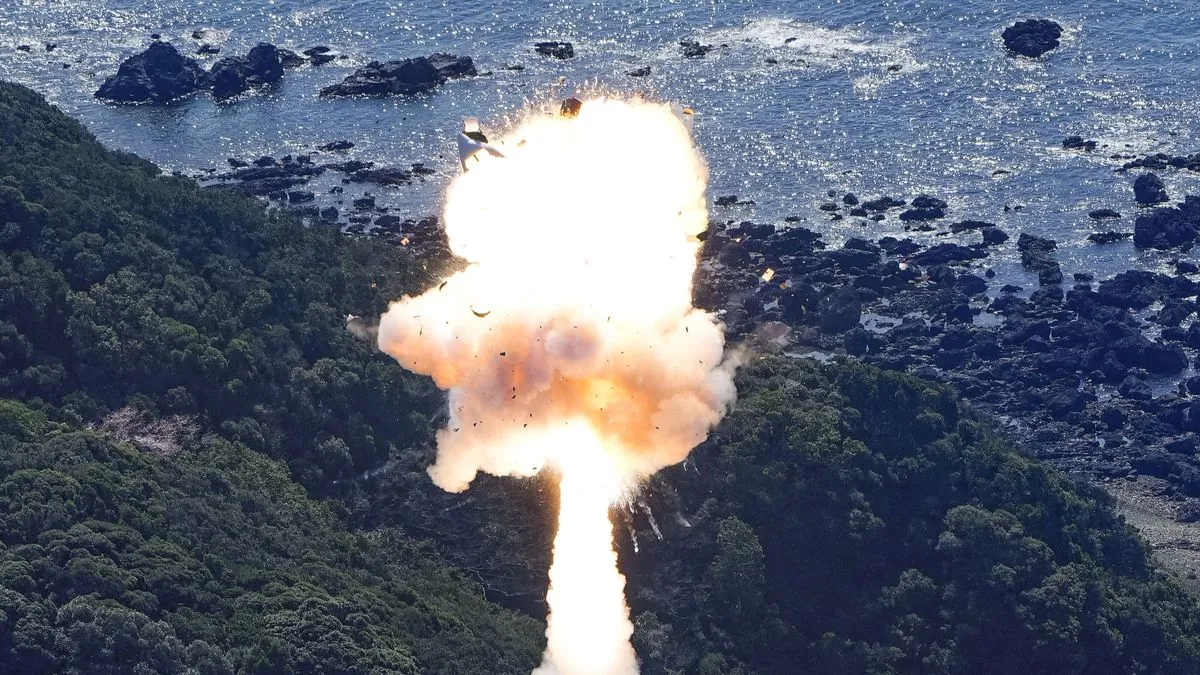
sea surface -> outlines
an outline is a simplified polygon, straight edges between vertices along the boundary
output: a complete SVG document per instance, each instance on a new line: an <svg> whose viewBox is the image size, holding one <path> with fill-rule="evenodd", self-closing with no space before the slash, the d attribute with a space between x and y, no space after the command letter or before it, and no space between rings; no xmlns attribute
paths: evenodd
<svg viewBox="0 0 1200 675"><path fill-rule="evenodd" d="M393 166L424 162L438 171L424 181L389 190L347 185L347 199L369 188L398 214L415 217L436 212L443 190L457 170L453 138L464 116L479 116L486 125L502 125L529 102L589 89L642 93L691 105L698 114L694 134L711 170L711 195L736 194L756 205L712 209L713 218L780 222L793 215L834 243L852 236L907 235L894 210L885 222L835 221L818 209L830 191L909 198L924 191L951 202L948 220L981 219L997 223L1014 238L983 264L1032 291L1037 280L1020 269L1014 247L1020 231L1055 238L1065 273L1084 271L1103 277L1132 267L1163 268L1179 254L1139 253L1127 242L1100 248L1085 239L1099 229L1131 230L1136 212L1131 186L1135 175L1115 173L1127 154L1200 152L1200 13L1195 0L830 0L735 2L620 0L539 3L526 0L453 2L177 0L10 0L0 5L0 78L28 84L87 125L102 142L188 174L226 165L226 158L307 152L326 142L347 138L359 145L348 156ZM191 54L203 41L221 46L221 56L244 53L260 40L297 50L325 44L348 59L287 72L280 86L220 105L205 93L166 107L110 105L91 96L122 59L145 48L154 32ZM436 50L472 56L486 76L453 82L428 95L382 100L322 100L316 93L367 62L428 54ZM1067 29L1062 47L1040 60L1014 58L1004 52L999 33L1017 19L1051 17ZM574 42L577 57L561 61L535 55L532 43L550 38ZM1162 174L1173 197L1200 192L1200 176L1170 169ZM1064 150L1060 144L1067 135L1082 135L1102 144L1093 154ZM681 38L717 46L705 58L686 59L679 50ZM1121 221L1096 225L1086 213L1104 206L1126 215ZM949 240L933 232L908 235L928 243ZM653 73L636 79L624 73L646 65ZM196 57L207 66L219 57Z"/></svg>

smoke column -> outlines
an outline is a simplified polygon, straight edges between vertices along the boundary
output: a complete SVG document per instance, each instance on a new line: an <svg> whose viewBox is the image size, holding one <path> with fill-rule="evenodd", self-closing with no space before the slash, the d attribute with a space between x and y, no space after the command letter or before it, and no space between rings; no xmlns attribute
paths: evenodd
<svg viewBox="0 0 1200 675"><path fill-rule="evenodd" d="M686 127L667 105L600 98L587 101L575 118L531 113L510 133L492 143L506 156L479 155L448 189L443 219L452 250L470 264L433 290L393 302L380 321L377 345L411 371L428 375L449 394L449 423L437 433L438 457L428 473L445 491L464 491L480 470L497 475L530 476L549 466L560 473L560 512L548 593L547 652L537 675L624 675L638 673L608 510L656 470L682 461L720 419L734 399L733 363L725 359L723 329L712 315L691 306L692 278L707 217L704 193L708 174Z"/></svg>

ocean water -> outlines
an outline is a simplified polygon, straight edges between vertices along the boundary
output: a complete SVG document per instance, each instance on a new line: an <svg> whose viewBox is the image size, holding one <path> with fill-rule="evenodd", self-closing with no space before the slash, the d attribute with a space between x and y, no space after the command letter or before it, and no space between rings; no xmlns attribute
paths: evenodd
<svg viewBox="0 0 1200 675"><path fill-rule="evenodd" d="M103 142L191 175L209 167L225 168L225 158L305 152L331 140L348 139L358 144L349 156L392 166L423 162L439 171L424 181L393 189L348 185L346 199L368 189L401 216L436 214L442 191L456 170L454 136L464 115L499 126L529 102L588 88L631 91L683 102L698 111L694 134L711 170L711 195L738 194L756 205L712 209L714 219L778 221L793 215L834 242L853 236L907 235L894 210L885 222L833 221L818 209L829 191L907 197L926 192L951 202L948 221L972 217L999 223L1014 239L984 264L1032 290L1037 280L1021 270L1014 249L1020 231L1056 238L1065 272L1089 271L1102 277L1131 267L1160 268L1179 255L1136 252L1129 242L1103 247L1087 244L1086 235L1100 229L1132 229L1135 209L1131 185L1135 176L1113 173L1123 161L1112 155L1200 151L1200 15L1193 0L811 0L804 2L594 0L590 2L468 1L419 2L351 1L11 0L0 7L0 77L29 85L87 125ZM242 53L261 40L298 50L322 43L349 58L323 66L289 71L280 86L220 105L205 94L165 107L109 105L91 95L122 59L144 48L155 31L187 52L195 52L197 28L226 54ZM451 83L428 95L382 100L321 100L316 93L366 62L427 54L435 50L469 55L490 75ZM1016 19L1052 17L1067 29L1062 48L1039 60L1016 59L1005 54L999 33ZM533 54L532 42L546 39L572 40L578 56L562 62ZM1171 170L1162 173L1173 198L1200 190L1200 176ZM703 59L683 59L677 41L691 38L717 47ZM1063 151L1061 140L1078 134L1102 144L1094 154ZM1099 207L1116 208L1126 218L1097 226L1085 214ZM911 236L927 243L955 239L925 232ZM651 76L630 79L627 70L650 65Z"/></svg>

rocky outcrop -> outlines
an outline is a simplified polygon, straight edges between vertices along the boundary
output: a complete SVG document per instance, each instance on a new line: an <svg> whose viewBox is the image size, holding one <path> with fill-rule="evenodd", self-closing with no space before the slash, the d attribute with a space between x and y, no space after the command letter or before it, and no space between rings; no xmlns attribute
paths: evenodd
<svg viewBox="0 0 1200 675"><path fill-rule="evenodd" d="M679 42L683 56L687 58L699 58L704 56L714 48L710 45L706 45L694 40L688 40L686 39Z"/></svg>
<svg viewBox="0 0 1200 675"><path fill-rule="evenodd" d="M163 42L154 42L143 52L130 57L121 63L116 74L107 79L95 94L96 98L125 103L167 103L208 87L209 77L195 60L183 56L173 45Z"/></svg>
<svg viewBox="0 0 1200 675"><path fill-rule="evenodd" d="M1142 206L1151 206L1167 202L1170 198L1160 177L1153 173L1148 173L1136 178L1133 187L1137 203Z"/></svg>
<svg viewBox="0 0 1200 675"><path fill-rule="evenodd" d="M533 44L535 52L544 56L560 59L564 59L573 58L575 54L572 43L563 41L544 41Z"/></svg>
<svg viewBox="0 0 1200 675"><path fill-rule="evenodd" d="M1097 142L1093 140L1086 140L1082 137L1077 135L1065 138L1062 144L1062 148L1070 150L1082 150L1088 152L1095 150L1097 146Z"/></svg>
<svg viewBox="0 0 1200 675"><path fill-rule="evenodd" d="M452 79L478 74L470 57L459 57L447 54L435 54L429 57L419 57L383 63L374 61L356 71L340 83L321 90L321 97L380 97L392 95L409 95L429 91Z"/></svg>
<svg viewBox="0 0 1200 675"><path fill-rule="evenodd" d="M1002 39L1007 49L1012 53L1031 58L1035 58L1055 49L1060 46L1059 40L1062 36L1062 29L1060 25L1053 21L1046 19L1031 19L1018 22L1006 29L1002 35Z"/></svg>
<svg viewBox="0 0 1200 675"><path fill-rule="evenodd" d="M1134 243L1138 248L1147 248L1166 249L1189 245L1195 241L1200 223L1200 212L1190 209L1172 207L1168 208L1156 208L1138 217L1135 225L1133 237Z"/></svg>
<svg viewBox="0 0 1200 675"><path fill-rule="evenodd" d="M219 99L231 98L252 88L276 83L282 78L284 70L279 50L273 45L261 42L244 57L231 57L223 58L213 65L210 75L213 95Z"/></svg>
<svg viewBox="0 0 1200 675"><path fill-rule="evenodd" d="M169 43L155 42L144 52L131 57L121 64L117 74L109 78L96 93L96 98L124 102L164 103L203 89L209 89L217 99L228 99L253 88L274 84L282 78L285 67L293 67L304 60L290 50L282 50L269 43L261 43L251 49L247 55L221 58L206 73L195 60L184 57ZM201 53L214 54L219 50L210 47Z"/></svg>

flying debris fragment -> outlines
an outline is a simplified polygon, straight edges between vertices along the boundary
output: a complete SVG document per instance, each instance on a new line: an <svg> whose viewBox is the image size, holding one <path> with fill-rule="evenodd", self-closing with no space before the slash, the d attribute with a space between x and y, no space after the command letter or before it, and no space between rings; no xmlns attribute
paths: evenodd
<svg viewBox="0 0 1200 675"><path fill-rule="evenodd" d="M692 131L695 114L694 110L689 107L685 107L677 103L671 106L672 111L683 123L689 132Z"/></svg>
<svg viewBox="0 0 1200 675"><path fill-rule="evenodd" d="M583 104L578 98L571 97L564 100L561 105L560 110L560 115L563 117L574 117L578 116Z"/></svg>
<svg viewBox="0 0 1200 675"><path fill-rule="evenodd" d="M470 117L465 119L463 128L458 137L458 147L461 167L464 171L468 171L468 160L474 159L478 164L480 151L484 151L492 157L503 158L504 154L489 143L488 138L480 129L479 123L476 118Z"/></svg>

